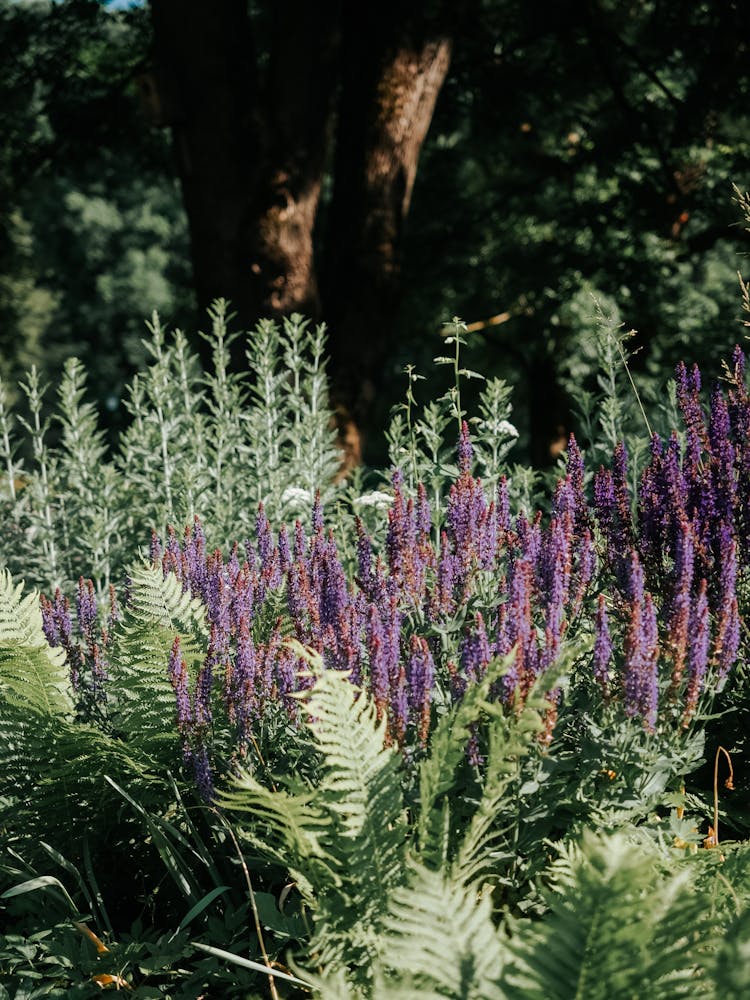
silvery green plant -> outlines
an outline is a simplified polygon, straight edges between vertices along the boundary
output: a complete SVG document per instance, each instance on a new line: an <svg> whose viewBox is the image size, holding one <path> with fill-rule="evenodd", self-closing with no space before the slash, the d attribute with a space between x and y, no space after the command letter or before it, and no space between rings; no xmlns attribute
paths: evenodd
<svg viewBox="0 0 750 1000"><path fill-rule="evenodd" d="M232 536L252 529L260 502L275 522L308 515L317 490L325 503L335 495L334 477L339 467L325 365L325 330L294 314L280 324L263 320L246 338L247 371L239 373L230 370L230 346L241 334L229 332L228 305L220 299L209 309L212 370L205 372L182 330L169 336L155 313L148 325L149 336L144 342L151 357L149 366L134 377L123 401L132 421L110 453L93 404L86 400L86 372L78 360L69 360L62 375L52 416L46 415L44 386L36 369L32 369L21 386L27 402L23 413L9 409L7 387L0 383L0 563L50 593L58 586L69 591L81 572L93 578L98 594L105 595L111 581L119 584L126 566L147 544L150 529L162 534L169 523L179 529L200 515L211 546L223 546Z"/></svg>
<svg viewBox="0 0 750 1000"><path fill-rule="evenodd" d="M486 379L482 374L466 367L461 360L461 347L467 346L468 328L460 319L455 318L443 328L444 344L452 349L452 354L434 357L434 364L452 369L453 383L445 394L420 406L415 393L417 383L426 379L411 365L406 365L407 387L404 401L394 408L386 435L391 466L402 469L408 490L414 492L418 482L424 484L432 509L435 526L439 529L444 519L444 499L449 484L459 474L455 459L455 447L467 411L463 408L461 390L462 380L478 380L484 383L478 399L478 414L470 417L477 473L491 496L503 476L508 474L507 458L518 437L518 430L511 422L512 406L510 401L512 389L504 380L497 378ZM517 469L518 477L527 485L535 481L531 470ZM528 509L533 503L528 488L520 492L528 499Z"/></svg>

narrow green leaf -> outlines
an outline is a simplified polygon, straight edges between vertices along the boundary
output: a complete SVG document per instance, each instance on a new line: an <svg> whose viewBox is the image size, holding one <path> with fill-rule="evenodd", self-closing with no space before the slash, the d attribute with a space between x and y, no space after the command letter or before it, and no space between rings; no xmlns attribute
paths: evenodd
<svg viewBox="0 0 750 1000"><path fill-rule="evenodd" d="M197 942L191 942L192 946L214 956L266 975L270 975L285 981L291 982L309 989L310 984L299 978L268 967L262 963L256 962L217 948Z"/></svg>

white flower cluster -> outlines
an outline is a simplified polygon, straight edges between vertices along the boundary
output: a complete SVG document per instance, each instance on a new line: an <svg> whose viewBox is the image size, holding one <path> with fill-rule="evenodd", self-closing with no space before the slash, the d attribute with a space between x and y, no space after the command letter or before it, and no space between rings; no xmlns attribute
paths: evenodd
<svg viewBox="0 0 750 1000"><path fill-rule="evenodd" d="M308 489L301 488L292 486L285 489L281 497L282 506L298 511L306 511L311 507L314 498Z"/></svg>
<svg viewBox="0 0 750 1000"><path fill-rule="evenodd" d="M502 420L497 426L497 431L499 435L515 438L519 436L519 432L515 426L507 420Z"/></svg>
<svg viewBox="0 0 750 1000"><path fill-rule="evenodd" d="M354 506L365 507L373 507L378 510L386 510L393 504L393 496L387 493L380 491L375 491L360 496L353 501Z"/></svg>

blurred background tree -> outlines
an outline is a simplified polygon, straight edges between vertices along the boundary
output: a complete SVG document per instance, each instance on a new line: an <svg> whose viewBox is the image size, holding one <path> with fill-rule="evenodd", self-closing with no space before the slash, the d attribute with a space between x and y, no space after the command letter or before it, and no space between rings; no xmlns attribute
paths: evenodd
<svg viewBox="0 0 750 1000"><path fill-rule="evenodd" d="M197 328L196 307L218 294L232 298L244 321L301 308L328 321L337 393L366 430L376 431L401 390L403 364L414 361L424 370L440 349L436 333L454 313L469 322L478 368L513 381L522 452L547 464L574 423L582 389L594 386L596 313L593 296L639 330L635 366L646 394L681 355L718 373L719 359L739 337L736 274L747 239L732 201L731 182L748 187L750 70L741 3L717 0L680 6L660 2L479 0L369 5L293 0L152 0L151 8L82 0L0 2L0 206L0 349L4 375L35 359L54 372L65 354L79 353L96 373L96 391L117 424L119 388L140 360L142 319L155 307L170 321ZM368 458L379 460L380 433L370 433Z"/></svg>

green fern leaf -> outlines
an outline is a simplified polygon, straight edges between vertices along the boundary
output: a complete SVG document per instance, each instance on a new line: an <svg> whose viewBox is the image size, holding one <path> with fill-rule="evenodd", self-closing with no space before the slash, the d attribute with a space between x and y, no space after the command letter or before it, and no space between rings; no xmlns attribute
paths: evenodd
<svg viewBox="0 0 750 1000"><path fill-rule="evenodd" d="M500 935L492 920L492 905L488 895L477 899L475 893L441 873L417 864L407 887L394 891L385 923L387 934L383 946L387 966L397 974L403 990L410 984L415 997L431 995L458 1000L504 1000L505 994L498 984L505 961Z"/></svg>
<svg viewBox="0 0 750 1000"><path fill-rule="evenodd" d="M345 963L360 969L359 976L370 979L372 959L376 959L382 920L386 914L392 889L405 883L407 875L405 866L406 832L397 753L391 748L384 748L385 724L377 721L374 705L339 672L323 669L320 657L298 645L300 653L308 656L315 675L315 685L304 697L311 750L320 755L323 778L316 789L303 792L268 792L246 773L238 779L233 790L218 797L223 805L253 814L246 834L253 844L273 859L286 864L300 878L316 920L316 933L309 947L320 965L335 968Z"/></svg>
<svg viewBox="0 0 750 1000"><path fill-rule="evenodd" d="M43 631L38 592L33 591L23 598L23 585L14 586L10 573L4 569L0 574L0 694L5 710L14 708L40 715L72 716L74 707L65 662L65 654L61 648L50 649Z"/></svg>
<svg viewBox="0 0 750 1000"><path fill-rule="evenodd" d="M316 746L323 756L324 777L319 788L321 800L335 821L335 836L331 844L342 885L341 893L326 895L319 903L320 931L314 943L324 962L341 958L349 952L376 955L381 920L386 913L391 892L405 881L404 867L406 828L399 774L399 758L392 748L384 746L385 720L377 722L375 706L338 671L320 671L307 702L310 729Z"/></svg>
<svg viewBox="0 0 750 1000"><path fill-rule="evenodd" d="M635 997L644 994L665 1000L702 995L705 978L697 958L711 931L703 919L707 898L693 891L690 871L684 870L673 876L664 876L653 850L642 837L636 842L621 833L603 839L586 836L581 847L570 847L552 868L558 893L547 895L552 910L539 926L525 927L513 946L520 960L520 969L508 976L507 987L512 997L525 1000L607 1000L612 997Z"/></svg>
<svg viewBox="0 0 750 1000"><path fill-rule="evenodd" d="M507 671L512 664L514 653L508 657L492 661L480 682L468 688L460 702L441 719L431 736L429 754L421 763L419 776L420 798L420 812L417 827L419 856L425 864L436 869L445 863L450 851L448 840L449 833L448 794L454 786L456 770L465 757L466 746L471 734L471 727L491 707L489 703L490 689Z"/></svg>
<svg viewBox="0 0 750 1000"><path fill-rule="evenodd" d="M163 578L162 572L146 565L132 570L131 601L115 634L111 658L111 689L116 696L113 715L116 727L131 744L149 755L173 761L177 746L176 713L174 692L168 674L169 656L175 637L180 636L180 648L191 678L195 678L206 653L207 637L204 607L200 601L183 592L179 581L172 573Z"/></svg>
<svg viewBox="0 0 750 1000"><path fill-rule="evenodd" d="M74 705L62 648L50 648L43 633L38 594L33 591L24 598L21 586L14 586L8 572L0 573L0 802L0 824L8 834L33 843L35 839L52 839L61 850L73 845L73 856L91 827L91 816L97 816L97 833L106 837L109 821L114 825L116 812L109 809L103 774L137 776L146 795L156 780L149 760L93 726L76 723L73 715Z"/></svg>

